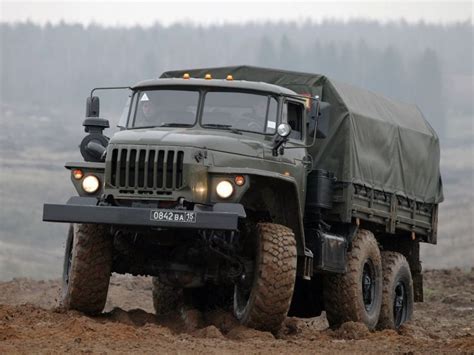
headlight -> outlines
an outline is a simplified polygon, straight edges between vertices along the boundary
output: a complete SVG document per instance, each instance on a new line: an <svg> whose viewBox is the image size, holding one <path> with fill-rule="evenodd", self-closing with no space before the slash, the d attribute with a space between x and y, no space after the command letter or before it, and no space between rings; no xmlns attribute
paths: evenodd
<svg viewBox="0 0 474 355"><path fill-rule="evenodd" d="M224 181L219 182L216 187L216 191L219 197L223 198L224 199L229 198L232 194L234 189L232 184L228 181L224 180Z"/></svg>
<svg viewBox="0 0 474 355"><path fill-rule="evenodd" d="M92 175L89 175L85 177L82 182L82 187L84 191L91 194L96 192L99 188L100 184L99 180L96 176Z"/></svg>

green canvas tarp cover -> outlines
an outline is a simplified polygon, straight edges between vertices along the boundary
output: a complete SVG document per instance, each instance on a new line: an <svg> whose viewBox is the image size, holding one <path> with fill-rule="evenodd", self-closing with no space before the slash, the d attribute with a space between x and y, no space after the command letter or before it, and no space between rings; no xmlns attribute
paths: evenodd
<svg viewBox="0 0 474 355"><path fill-rule="evenodd" d="M416 106L395 101L366 90L332 80L323 75L303 73L246 66L195 69L186 69L162 73L162 78L182 77L185 72L196 78L204 78L205 74L210 73L214 79L225 79L229 73L236 80L242 80L268 83L288 88L299 94L319 95L321 100L331 104L330 111L329 134L325 139L318 139L317 143L310 151L314 161L315 168L333 171L339 181L358 184L428 203L440 203L443 199L442 186L439 167L440 153L439 140L435 132Z"/></svg>

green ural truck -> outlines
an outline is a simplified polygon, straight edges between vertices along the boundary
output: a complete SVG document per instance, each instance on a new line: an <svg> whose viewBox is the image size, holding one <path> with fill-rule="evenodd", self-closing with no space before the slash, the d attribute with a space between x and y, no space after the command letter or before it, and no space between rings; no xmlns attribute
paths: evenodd
<svg viewBox="0 0 474 355"><path fill-rule="evenodd" d="M66 163L79 196L71 197L66 204L44 204L43 221L71 223L64 261L62 303L64 307L92 314L101 312L105 305L111 272L153 276L153 299L157 315L188 306L203 310L215 307L229 307L242 324L259 329L277 332L286 316L313 317L325 312L331 328L348 321L364 322L369 329L397 328L412 316L414 302L423 300L423 290L419 246L421 242L436 244L438 205L443 199L439 165L440 151L437 135L416 107L390 100L374 93L334 81L325 76L245 66L167 71L159 79L143 81L129 88L131 95L117 133L110 139L101 133L110 124L99 116L99 99L92 93L88 99L84 126L87 133L80 146L85 162Z"/></svg>

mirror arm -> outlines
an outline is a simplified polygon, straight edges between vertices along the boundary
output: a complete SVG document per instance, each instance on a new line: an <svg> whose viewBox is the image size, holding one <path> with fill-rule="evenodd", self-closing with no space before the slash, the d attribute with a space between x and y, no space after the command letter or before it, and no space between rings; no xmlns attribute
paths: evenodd
<svg viewBox="0 0 474 355"><path fill-rule="evenodd" d="M116 87L101 87L93 88L90 93L90 97L92 98L95 91L100 90L120 90L127 89L132 90L132 88L128 86L118 86Z"/></svg>
<svg viewBox="0 0 474 355"><path fill-rule="evenodd" d="M305 148L309 148L313 147L316 141L317 129L317 120L315 126L315 127L313 135L311 144L303 146L301 147Z"/></svg>

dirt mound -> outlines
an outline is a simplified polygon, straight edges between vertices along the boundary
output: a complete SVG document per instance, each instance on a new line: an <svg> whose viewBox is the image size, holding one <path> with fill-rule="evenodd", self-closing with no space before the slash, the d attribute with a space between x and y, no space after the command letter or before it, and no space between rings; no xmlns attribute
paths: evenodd
<svg viewBox="0 0 474 355"><path fill-rule="evenodd" d="M355 340L364 339L368 337L370 333L366 325L362 323L354 322L346 322L341 325L337 330L331 332L330 335L336 338L341 339Z"/></svg>
<svg viewBox="0 0 474 355"><path fill-rule="evenodd" d="M353 353L380 352L416 352L433 353L474 352L474 271L455 270L429 271L425 274L426 302L415 306L414 319L402 327L399 332L392 330L369 332L363 324L352 322L345 323L339 329L330 330L324 316L309 319L287 318L279 334L258 331L241 326L231 314L220 310L204 313L193 310L157 317L152 312L150 279L115 275L112 279L106 312L96 317L89 317L75 311L64 311L56 307L60 288L59 281L35 281L24 279L17 279L0 284L0 353L103 352L138 353L168 352L219 353L291 353L295 352L312 353L317 349L318 353L348 352Z"/></svg>
<svg viewBox="0 0 474 355"><path fill-rule="evenodd" d="M237 319L230 313L225 311L219 310L215 310L209 312L205 314L205 320L208 325L212 325L216 327L225 334L229 333L233 329L239 325Z"/></svg>
<svg viewBox="0 0 474 355"><path fill-rule="evenodd" d="M212 325L201 329L199 329L192 333L193 336L201 338L203 338L224 339L224 337L221 331L216 327Z"/></svg>
<svg viewBox="0 0 474 355"><path fill-rule="evenodd" d="M149 323L153 324L157 324L157 318L152 314L148 313L143 310L139 309L134 309L127 312L122 309L118 308L114 308L110 313L104 315L103 317L113 321L130 325L139 326L143 326Z"/></svg>

